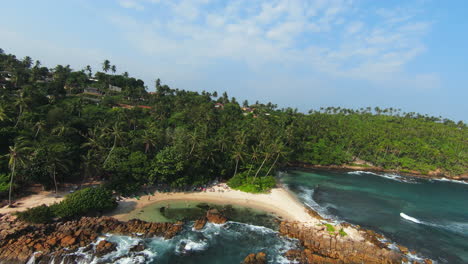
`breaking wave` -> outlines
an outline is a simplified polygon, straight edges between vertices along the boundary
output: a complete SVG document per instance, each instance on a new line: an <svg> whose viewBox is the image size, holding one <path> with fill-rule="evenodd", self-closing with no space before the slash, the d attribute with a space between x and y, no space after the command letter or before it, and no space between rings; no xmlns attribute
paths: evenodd
<svg viewBox="0 0 468 264"><path fill-rule="evenodd" d="M361 175L365 174L372 175L385 178L388 179L404 183L417 184L418 182L416 179L403 176L397 174L389 173L385 173L381 174L368 171L350 171L352 172L347 172L347 174L354 175Z"/></svg>
<svg viewBox="0 0 468 264"><path fill-rule="evenodd" d="M410 221L418 224L422 224L422 222L415 218L407 215L401 212L400 215L403 218Z"/></svg>
<svg viewBox="0 0 468 264"><path fill-rule="evenodd" d="M288 250L298 248L297 240L281 236L277 231L265 227L228 221L226 224L220 225L209 223L201 230L192 230L193 222L187 223L184 227L183 231L171 239L164 239L159 237L149 238L134 237L108 234L102 236L88 246L80 248L58 262L67 262L66 257L72 257L73 262L81 264L116 263L121 264L156 263L185 262L192 263L189 259L196 255L201 262L211 260L217 255L214 251L223 250L223 259L219 259L220 263L239 263L250 253L262 251L267 253L269 263L291 263L283 256ZM116 250L100 257L91 254L102 239L117 244ZM138 252L132 252L131 248L137 245L144 245L145 250ZM28 263L35 263L35 257L31 256Z"/></svg>

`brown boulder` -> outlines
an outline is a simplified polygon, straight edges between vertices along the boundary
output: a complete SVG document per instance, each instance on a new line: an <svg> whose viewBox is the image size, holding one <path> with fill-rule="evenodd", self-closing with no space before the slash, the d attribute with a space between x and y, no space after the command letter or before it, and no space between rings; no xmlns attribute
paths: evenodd
<svg viewBox="0 0 468 264"><path fill-rule="evenodd" d="M60 245L63 247L67 247L72 245L75 244L76 240L76 238L69 235L61 239Z"/></svg>
<svg viewBox="0 0 468 264"><path fill-rule="evenodd" d="M57 240L54 236L53 238L51 238L47 240L46 241L47 244L51 246L55 246L57 244Z"/></svg>
<svg viewBox="0 0 468 264"><path fill-rule="evenodd" d="M408 248L400 245L397 245L398 249L404 254L408 254L409 251Z"/></svg>
<svg viewBox="0 0 468 264"><path fill-rule="evenodd" d="M206 217L202 217L204 218L201 218L195 221L194 225L194 229L196 230L200 230L203 229L206 224L207 220Z"/></svg>
<svg viewBox="0 0 468 264"><path fill-rule="evenodd" d="M219 224L223 224L227 222L227 218L222 215L217 209L211 209L207 211L206 217L208 221L214 223Z"/></svg>
<svg viewBox="0 0 468 264"><path fill-rule="evenodd" d="M145 246L141 243L140 243L136 245L132 247L131 247L129 251L132 252L140 252L144 250L145 250Z"/></svg>
<svg viewBox="0 0 468 264"><path fill-rule="evenodd" d="M263 252L256 253L258 254L252 253L250 254L245 258L243 263L246 264L265 264L267 263L266 254Z"/></svg>
<svg viewBox="0 0 468 264"><path fill-rule="evenodd" d="M115 250L117 246L115 243L109 242L105 240L101 240L97 245L95 249L95 255L99 257L107 254Z"/></svg>

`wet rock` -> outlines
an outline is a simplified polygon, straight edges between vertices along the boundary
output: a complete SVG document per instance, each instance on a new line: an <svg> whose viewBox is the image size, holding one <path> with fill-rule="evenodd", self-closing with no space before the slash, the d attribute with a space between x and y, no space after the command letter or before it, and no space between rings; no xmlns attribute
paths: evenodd
<svg viewBox="0 0 468 264"><path fill-rule="evenodd" d="M203 218L201 218L195 221L194 225L194 229L196 230L200 230L203 229L206 224L207 220L204 216Z"/></svg>
<svg viewBox="0 0 468 264"><path fill-rule="evenodd" d="M404 254L408 254L409 252L408 248L400 245L397 245L398 249Z"/></svg>
<svg viewBox="0 0 468 264"><path fill-rule="evenodd" d="M223 224L227 222L227 218L222 215L217 209L214 208L207 211L206 217L208 221L217 224Z"/></svg>
<svg viewBox="0 0 468 264"><path fill-rule="evenodd" d="M288 259L297 261L300 263L309 263L320 264L329 263L333 264L352 263L401 263L403 255L401 253L390 250L385 247L381 247L376 245L367 239L361 240L357 240L353 239L348 236L342 237L330 234L320 226L304 226L298 223L282 222L279 229L281 234L298 239L303 249L297 250L289 250L285 255Z"/></svg>
<svg viewBox="0 0 468 264"><path fill-rule="evenodd" d="M145 250L145 248L144 244L140 242L140 243L132 247L131 247L129 251L132 252L140 252L144 250Z"/></svg>
<svg viewBox="0 0 468 264"><path fill-rule="evenodd" d="M30 225L17 220L9 215L0 216L0 263L26 263L34 252L41 251L40 261L36 258L36 263L48 263L54 258L58 264L67 257L67 260L63 263L74 263L77 259L72 260L70 254L74 252L80 247L86 247L87 251L91 250L90 244L96 241L99 236L106 233L144 237L145 238L158 236L169 239L176 235L182 228L182 222L174 223L150 223L139 220L134 220L126 222L122 222L110 217L84 217L78 220L38 225ZM112 244L101 244L99 254L104 254L115 249Z"/></svg>
<svg viewBox="0 0 468 264"><path fill-rule="evenodd" d="M109 242L105 240L101 240L97 245L95 251L95 255L99 257L103 256L113 251L115 251L117 246L116 243Z"/></svg>
<svg viewBox="0 0 468 264"><path fill-rule="evenodd" d="M244 260L243 263L246 264L266 264L267 262L266 254L264 252L260 252L256 254L254 253L249 254Z"/></svg>

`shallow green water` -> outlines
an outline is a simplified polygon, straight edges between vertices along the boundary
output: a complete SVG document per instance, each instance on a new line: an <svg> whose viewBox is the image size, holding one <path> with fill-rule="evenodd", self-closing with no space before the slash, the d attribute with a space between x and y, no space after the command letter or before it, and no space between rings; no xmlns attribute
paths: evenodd
<svg viewBox="0 0 468 264"><path fill-rule="evenodd" d="M208 203L203 203L195 201L168 201L152 204L131 213L127 218L131 219L135 218L151 222L159 222L194 221L205 215L207 210L211 208L216 208L231 221L267 227L276 230L279 223L275 216L260 210L234 205L223 205Z"/></svg>
<svg viewBox="0 0 468 264"><path fill-rule="evenodd" d="M468 263L468 184L409 178L398 175L361 172L327 171L318 170L316 171L292 171L282 175L281 180L303 203L313 208L324 216L340 221L345 221L363 226L385 234L389 238L394 241L442 263Z"/></svg>

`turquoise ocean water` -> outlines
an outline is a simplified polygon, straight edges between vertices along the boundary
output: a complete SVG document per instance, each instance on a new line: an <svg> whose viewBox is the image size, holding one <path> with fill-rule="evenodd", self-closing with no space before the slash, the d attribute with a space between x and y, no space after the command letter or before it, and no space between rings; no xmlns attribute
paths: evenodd
<svg viewBox="0 0 468 264"><path fill-rule="evenodd" d="M292 171L282 174L281 180L303 203L317 211L323 216L339 221L344 221L371 229L384 234L388 238L440 263L468 263L468 184L457 182L411 178L395 174L355 171L351 172L339 171L313 170L315 171Z"/></svg>

